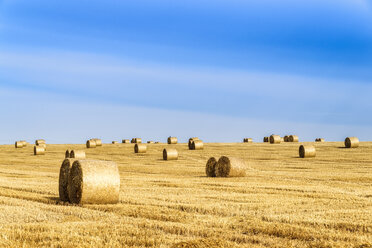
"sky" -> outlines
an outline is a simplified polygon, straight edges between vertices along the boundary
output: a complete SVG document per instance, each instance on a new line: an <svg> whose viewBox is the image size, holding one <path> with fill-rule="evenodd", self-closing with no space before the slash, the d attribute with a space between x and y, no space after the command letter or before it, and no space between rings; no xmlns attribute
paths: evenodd
<svg viewBox="0 0 372 248"><path fill-rule="evenodd" d="M177 136L183 143L189 137L198 136L206 142L241 142L245 136L261 142L263 137L272 134L298 134L301 141L312 141L318 137L341 142L346 136L357 136L362 141L372 140L372 0L285 0L281 1L267 0L254 1L248 0L203 0L177 1L165 0L107 1L5 0L0 0L0 91L1 121L0 144L12 143L17 140L44 138L50 143L81 143L96 136L106 142L134 137L165 142L168 136Z"/></svg>

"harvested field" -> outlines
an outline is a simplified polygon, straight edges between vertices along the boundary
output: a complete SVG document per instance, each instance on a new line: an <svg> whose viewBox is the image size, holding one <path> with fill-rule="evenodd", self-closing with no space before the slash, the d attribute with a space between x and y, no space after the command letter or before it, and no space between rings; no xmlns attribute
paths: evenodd
<svg viewBox="0 0 372 248"><path fill-rule="evenodd" d="M98 149L86 149L85 144L75 145L58 145L48 144L48 151L42 156L33 156L33 145L18 150L13 145L0 145L0 247L9 247L181 247L372 247L372 142L360 142L358 149L344 149L344 142L300 142L305 145L315 145L317 157L310 159L301 159L298 155L299 143L284 143L276 145L265 143L253 143L248 146L243 143L230 143L224 144L204 143L204 150L189 150L187 144L172 145L179 153L179 160L163 161L162 152L169 144L152 144L143 155L133 154L133 145L119 144L104 144ZM85 150L88 159L113 161L118 165L120 174L120 196L118 204L98 205L75 205L59 202L58 183L60 167L67 149ZM207 177L205 170L207 160L211 157L218 158L223 155L236 157L245 161L247 165L246 177L225 178Z"/></svg>

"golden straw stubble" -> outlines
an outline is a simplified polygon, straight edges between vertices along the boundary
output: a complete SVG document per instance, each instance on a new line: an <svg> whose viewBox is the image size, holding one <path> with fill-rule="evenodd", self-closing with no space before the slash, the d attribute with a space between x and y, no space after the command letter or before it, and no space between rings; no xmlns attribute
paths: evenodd
<svg viewBox="0 0 372 248"><path fill-rule="evenodd" d="M96 148L97 145L95 140L91 139L86 142L86 147L89 148Z"/></svg>
<svg viewBox="0 0 372 248"><path fill-rule="evenodd" d="M177 137L168 137L167 142L169 144L177 144L178 142L178 141Z"/></svg>
<svg viewBox="0 0 372 248"><path fill-rule="evenodd" d="M165 148L163 151L163 160L178 160L178 151L176 149L170 148Z"/></svg>
<svg viewBox="0 0 372 248"><path fill-rule="evenodd" d="M138 143L136 144L135 144L134 148L134 152L137 153L146 153L147 149L147 148L146 144Z"/></svg>
<svg viewBox="0 0 372 248"><path fill-rule="evenodd" d="M273 144L277 144L281 143L282 138L278 135L271 135L269 139L270 143Z"/></svg>
<svg viewBox="0 0 372 248"><path fill-rule="evenodd" d="M34 155L44 155L45 153L45 148L41 146L34 146Z"/></svg>
<svg viewBox="0 0 372 248"><path fill-rule="evenodd" d="M206 164L206 173L207 177L216 177L216 173L217 161L215 157L211 157L211 159L210 157Z"/></svg>
<svg viewBox="0 0 372 248"><path fill-rule="evenodd" d="M306 158L315 157L316 155L316 150L314 146L310 145L301 145L299 148L299 154L300 158Z"/></svg>
<svg viewBox="0 0 372 248"><path fill-rule="evenodd" d="M345 147L348 148L355 148L359 147L359 139L356 137L347 137L345 140Z"/></svg>
<svg viewBox="0 0 372 248"><path fill-rule="evenodd" d="M71 203L80 204L115 204L119 202L120 177L117 164L111 161L89 160L75 160L70 170L68 180L68 187L69 199Z"/></svg>
<svg viewBox="0 0 372 248"><path fill-rule="evenodd" d="M70 154L70 158L79 159L84 159L86 158L86 154L85 151L81 150L71 150Z"/></svg>
<svg viewBox="0 0 372 248"><path fill-rule="evenodd" d="M65 202L69 201L68 190L68 182L69 172L71 168L74 161L74 159L73 159L68 158L64 159L60 168L59 179L59 196L60 200Z"/></svg>
<svg viewBox="0 0 372 248"><path fill-rule="evenodd" d="M232 157L223 156L218 160L216 168L216 177L243 177L246 175L246 171L247 167L244 161L240 159Z"/></svg>

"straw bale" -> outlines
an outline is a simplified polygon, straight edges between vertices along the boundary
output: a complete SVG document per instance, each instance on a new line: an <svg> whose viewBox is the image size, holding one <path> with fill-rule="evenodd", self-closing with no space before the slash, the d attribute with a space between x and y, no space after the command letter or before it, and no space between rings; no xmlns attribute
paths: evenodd
<svg viewBox="0 0 372 248"><path fill-rule="evenodd" d="M281 139L283 139L278 135L271 135L269 141L270 139L270 143L273 144L277 144L281 143Z"/></svg>
<svg viewBox="0 0 372 248"><path fill-rule="evenodd" d="M163 151L163 160L178 160L178 151L176 149L170 148L165 148Z"/></svg>
<svg viewBox="0 0 372 248"><path fill-rule="evenodd" d="M169 144L177 144L178 142L178 141L177 137L168 137L167 142Z"/></svg>
<svg viewBox="0 0 372 248"><path fill-rule="evenodd" d="M147 148L146 144L136 143L138 144L135 144L134 148L134 152L137 153L146 153L147 149Z"/></svg>
<svg viewBox="0 0 372 248"><path fill-rule="evenodd" d="M247 167L244 161L240 159L232 157L222 156L218 161L217 163L216 174L217 177L243 177L246 175L246 171Z"/></svg>
<svg viewBox="0 0 372 248"><path fill-rule="evenodd" d="M86 158L86 154L85 151L81 150L71 150L70 154L70 158L79 159L84 159Z"/></svg>
<svg viewBox="0 0 372 248"><path fill-rule="evenodd" d="M357 148L359 145L359 139L356 137L347 137L345 140L345 147L348 148Z"/></svg>
<svg viewBox="0 0 372 248"><path fill-rule="evenodd" d="M299 148L299 156L302 158L306 158L315 157L316 155L316 150L314 146L310 145L301 145Z"/></svg>
<svg viewBox="0 0 372 248"><path fill-rule="evenodd" d="M34 146L34 155L44 155L45 153L45 148L41 146Z"/></svg>
<svg viewBox="0 0 372 248"><path fill-rule="evenodd" d="M207 177L216 177L216 171L217 161L215 157L211 157L211 159L210 157L206 164L206 173Z"/></svg>

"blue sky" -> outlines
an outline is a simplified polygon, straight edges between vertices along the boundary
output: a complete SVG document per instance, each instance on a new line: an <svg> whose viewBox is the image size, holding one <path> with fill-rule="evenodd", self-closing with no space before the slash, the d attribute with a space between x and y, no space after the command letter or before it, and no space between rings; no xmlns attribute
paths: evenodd
<svg viewBox="0 0 372 248"><path fill-rule="evenodd" d="M146 139L165 141L170 134L184 140L190 136L199 136L206 141L234 142L248 136L260 141L262 137L271 133L286 134L296 133L304 140L312 140L319 136L330 140L342 140L347 136L358 136L362 140L371 140L372 108L372 10L371 1L355 0L297 1L293 0L275 1L271 0L253 1L231 0L161 1L92 1L0 0L0 100L2 116L0 143L11 143L18 139L33 139L42 137L54 143L83 142L90 137L101 137L107 142L138 136Z"/></svg>

